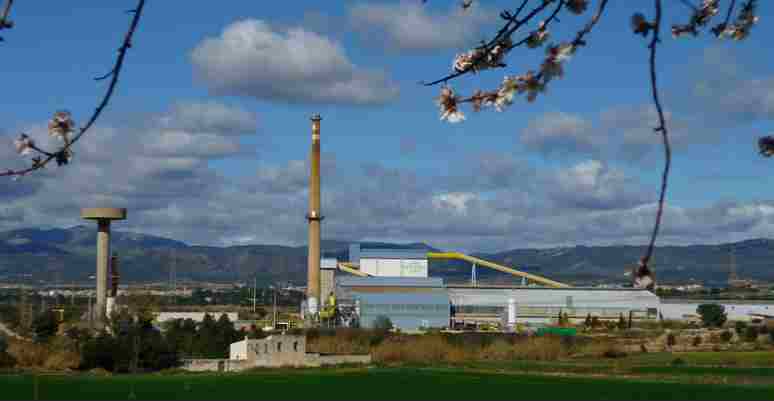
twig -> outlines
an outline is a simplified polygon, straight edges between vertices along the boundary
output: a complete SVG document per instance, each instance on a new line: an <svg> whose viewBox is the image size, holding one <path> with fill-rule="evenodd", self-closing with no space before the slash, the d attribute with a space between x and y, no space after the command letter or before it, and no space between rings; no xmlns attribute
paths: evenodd
<svg viewBox="0 0 774 401"><path fill-rule="evenodd" d="M656 62L657 46L660 41L659 36L661 26L662 8L661 0L655 0L656 15L653 30L653 36L649 46L650 50L650 75L653 100L658 113L659 126L654 130L661 134L664 146L665 162L662 177L661 188L656 217L651 236L645 255L641 259L643 269L647 269L654 250L655 242L658 235L662 218L666 193L668 185L668 179L671 163L671 149L668 132L665 119L660 101L657 83L656 66Z"/></svg>
<svg viewBox="0 0 774 401"><path fill-rule="evenodd" d="M736 0L731 0L727 13L726 17L723 24L724 27L727 26L730 21L733 11L733 10L735 6Z"/></svg>
<svg viewBox="0 0 774 401"><path fill-rule="evenodd" d="M11 28L13 25L8 19L13 3L13 0L6 0L2 15L0 15L0 30ZM0 41L4 41L2 37L0 37Z"/></svg>
<svg viewBox="0 0 774 401"><path fill-rule="evenodd" d="M589 34L598 22L605 10L609 0L602 0L599 5L596 13L589 21L584 28L577 32L575 37L572 42L572 45L577 47L585 44L584 37ZM486 92L471 96L466 98L462 98L457 101L459 103L473 102L482 97L491 97L495 95L497 91L492 92ZM542 70L535 77L535 79L540 80L544 74ZM555 16L557 9L551 17Z"/></svg>
<svg viewBox="0 0 774 401"><path fill-rule="evenodd" d="M547 28L551 22L555 20L559 12L565 4L564 1L560 1L558 5L549 17L545 22L543 26ZM523 39L509 47L508 50L510 50L514 48L522 45L526 43L530 38L531 34Z"/></svg>
<svg viewBox="0 0 774 401"><path fill-rule="evenodd" d="M118 55L113 68L104 78L111 77L110 83L100 102L87 122L72 139L56 152L52 153L43 153L49 155L39 163L25 169L16 171L8 170L4 172L0 172L0 176L20 176L42 168L51 161L66 154L69 150L94 124L108 104L113 94L119 79L124 60L128 49L132 47L132 39L140 20L145 2L145 0L138 0L137 7L130 11L134 14L128 30L125 36L122 44L118 51Z"/></svg>
<svg viewBox="0 0 774 401"><path fill-rule="evenodd" d="M492 40L482 46L484 50L481 57L485 57L489 50L503 38L509 37L517 30L545 9L551 2L545 1L539 6L534 9L521 20L517 20L517 17L527 3L525 0L514 15L504 15L508 21L498 32ZM454 72L442 78L429 82L419 82L425 86L433 86L442 83L446 83L455 78L473 71L472 69L462 71ZM560 0L559 9L563 6L565 0ZM476 64L481 59L472 61Z"/></svg>

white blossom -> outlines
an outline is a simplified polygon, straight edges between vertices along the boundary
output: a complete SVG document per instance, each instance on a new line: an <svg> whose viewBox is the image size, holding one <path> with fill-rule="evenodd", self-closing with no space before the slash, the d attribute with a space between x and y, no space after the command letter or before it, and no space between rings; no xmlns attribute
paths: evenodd
<svg viewBox="0 0 774 401"><path fill-rule="evenodd" d="M541 21L537 30L533 31L527 39L526 45L530 48L536 48L542 46L545 41L547 40L550 35L547 29L544 21Z"/></svg>
<svg viewBox="0 0 774 401"><path fill-rule="evenodd" d="M446 86L441 89L441 92L437 102L440 108L440 119L445 120L451 123L456 123L465 120L465 116L458 108L458 98L450 87Z"/></svg>
<svg viewBox="0 0 774 401"><path fill-rule="evenodd" d="M33 152L33 148L35 144L34 140L27 135L22 133L18 139L14 140L14 144L15 146L16 152L23 156L27 156Z"/></svg>
<svg viewBox="0 0 774 401"><path fill-rule="evenodd" d="M70 112L62 110L64 111L57 111L49 122L48 127L50 137L51 136L57 137L66 143L69 142L69 135L75 130L75 122L72 120Z"/></svg>

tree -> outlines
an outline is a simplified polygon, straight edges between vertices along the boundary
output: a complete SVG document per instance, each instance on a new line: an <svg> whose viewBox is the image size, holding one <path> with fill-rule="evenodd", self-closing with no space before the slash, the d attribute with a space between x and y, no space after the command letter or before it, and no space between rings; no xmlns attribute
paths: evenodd
<svg viewBox="0 0 774 401"><path fill-rule="evenodd" d="M757 327L753 326L749 326L745 328L743 335L744 340L748 342L753 342L757 341L758 335L759 333Z"/></svg>
<svg viewBox="0 0 774 401"><path fill-rule="evenodd" d="M620 313L619 316L618 324L617 325L619 330L625 330L627 327L627 323L623 313Z"/></svg>
<svg viewBox="0 0 774 401"><path fill-rule="evenodd" d="M514 13L506 9L500 15L505 22L493 38L470 50L455 57L452 72L442 78L424 84L428 86L442 84L438 102L441 119L454 123L463 121L465 117L460 108L464 103L470 103L474 112L488 107L500 111L511 105L517 95L526 94L527 101L531 102L546 91L549 84L562 77L568 60L587 44L586 36L592 31L605 12L609 0L600 0L594 14L572 40L549 45L546 50L546 56L537 72L530 70L521 75L505 77L499 87L489 91L478 90L468 97L457 95L447 83L461 76L487 70L507 67L505 60L509 53L517 47L539 48L543 46L549 36L549 26L559 21L558 15L564 9L575 15L586 13L590 0L543 0L523 17L519 17L529 1L525 0ZM634 286L651 289L655 287L653 272L649 265L660 229L664 208L671 164L671 146L669 132L660 97L657 79L657 48L661 42L662 20L662 0L653 0L654 17L650 19L640 12L632 13L631 28L634 34L648 39L649 59L649 74L652 98L657 114L658 123L654 131L661 136L664 150L664 163L656 214L648 245L632 277ZM747 0L740 2L736 20L731 20L737 4L737 0L728 0L729 5L724 20L716 24L710 31L718 38L745 39L758 19L756 15L757 0ZM688 23L671 26L671 34L676 37L690 35L696 36L708 27L712 18L720 13L721 0L703 0L699 6L694 6L690 1L682 0L691 11ZM544 18L536 29L526 34L519 41L513 35L535 18ZM774 155L774 139L760 139L761 154ZM463 0L463 8L469 8L474 0ZM638 5L642 2L626 2ZM554 3L553 11L548 9Z"/></svg>
<svg viewBox="0 0 774 401"><path fill-rule="evenodd" d="M670 350L677 344L677 340L675 335L673 333L669 333L666 340L667 342L667 346Z"/></svg>
<svg viewBox="0 0 774 401"><path fill-rule="evenodd" d="M16 363L15 359L11 355L7 353L8 343L6 337L0 332L0 369L3 368L13 367Z"/></svg>
<svg viewBox="0 0 774 401"><path fill-rule="evenodd" d="M374 319L373 324L373 328L376 330L386 331L390 330L393 326L393 324L389 318L390 317L388 317L384 315L379 315Z"/></svg>
<svg viewBox="0 0 774 401"><path fill-rule="evenodd" d="M735 321L735 330L737 334L737 335L742 336L748 326L745 322L741 321L737 321L736 323Z"/></svg>
<svg viewBox="0 0 774 401"><path fill-rule="evenodd" d="M36 317L33 322L33 326L34 338L36 342L44 342L56 334L59 325L58 320L54 312L47 310Z"/></svg>
<svg viewBox="0 0 774 401"><path fill-rule="evenodd" d="M722 327L727 319L727 315L724 306L719 304L702 304L697 307L697 312L701 317L703 324L707 327Z"/></svg>

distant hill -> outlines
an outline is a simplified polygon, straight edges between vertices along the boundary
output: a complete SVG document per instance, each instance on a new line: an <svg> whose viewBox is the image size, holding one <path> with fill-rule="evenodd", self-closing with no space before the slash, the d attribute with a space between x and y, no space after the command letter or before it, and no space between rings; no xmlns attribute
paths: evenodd
<svg viewBox="0 0 774 401"><path fill-rule="evenodd" d="M306 246L256 245L224 247L194 246L172 239L115 230L112 234L112 249L120 254L122 279L131 282L163 281L169 279L171 266L175 266L178 280L233 282L251 280L254 275L262 283L282 281L303 284L306 274ZM96 231L92 226L77 226L67 229L24 229L0 232L0 281L28 280L54 282L85 282L94 271ZM636 262L645 249L640 246L577 246L551 249L518 249L476 256L518 268L561 281L587 284L601 282L625 282L624 269ZM755 239L732 244L658 247L655 253L655 266L659 282L695 280L707 282L723 282L728 276L729 248L734 247L738 276L745 278L774 281L774 240ZM451 261L431 261L430 274L458 282L469 280L471 268L468 264ZM323 241L323 255L346 260L348 255L348 241ZM363 243L364 248L400 248L437 250L426 244ZM479 279L491 282L514 282L513 278L498 272L478 268Z"/></svg>

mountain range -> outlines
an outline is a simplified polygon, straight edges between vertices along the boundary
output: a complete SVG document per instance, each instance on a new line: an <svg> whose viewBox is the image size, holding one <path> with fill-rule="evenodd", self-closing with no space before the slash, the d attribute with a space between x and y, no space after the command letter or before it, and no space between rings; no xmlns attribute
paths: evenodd
<svg viewBox="0 0 774 401"><path fill-rule="evenodd" d="M189 245L173 239L116 230L112 232L111 249L119 255L122 282L136 282L167 281L173 270L178 281L241 282L251 281L254 277L262 284L277 282L303 284L305 279L307 251L305 246L253 245L222 247ZM64 229L23 229L0 232L0 282L86 282L95 271L96 229L90 226L77 226ZM725 282L733 259L739 278L774 282L774 239L753 239L740 242L714 245L664 246L656 248L654 256L656 274L660 283L694 280L710 284ZM546 249L516 249L493 253L473 253L478 257L558 280L576 284L624 283L629 281L625 274L644 252L644 246L576 246ZM449 283L469 280L471 267L463 262L430 260L430 275L444 277ZM322 244L324 256L347 260L349 241L324 240ZM401 248L438 250L424 243L397 244L367 242L361 244L365 248ZM515 282L514 278L495 271L479 268L477 272L479 280L486 282Z"/></svg>

